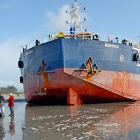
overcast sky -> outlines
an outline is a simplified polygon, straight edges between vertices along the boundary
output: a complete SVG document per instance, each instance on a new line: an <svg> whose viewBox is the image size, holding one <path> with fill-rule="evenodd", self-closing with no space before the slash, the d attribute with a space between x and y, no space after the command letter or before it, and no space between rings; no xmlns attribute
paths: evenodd
<svg viewBox="0 0 140 140"><path fill-rule="evenodd" d="M13 85L21 89L22 85L19 82L20 71L17 66L17 62L21 51L22 46L29 44L37 38L47 38L48 34L59 31L66 30L68 26L64 24L67 18L65 11L69 8L73 0L0 0L0 86ZM118 36L121 38L126 38L137 41L140 40L140 7L139 9L140 4L140 0L78 0L81 4L86 6L86 10L87 22L86 27L88 31L96 32L102 34Z"/></svg>

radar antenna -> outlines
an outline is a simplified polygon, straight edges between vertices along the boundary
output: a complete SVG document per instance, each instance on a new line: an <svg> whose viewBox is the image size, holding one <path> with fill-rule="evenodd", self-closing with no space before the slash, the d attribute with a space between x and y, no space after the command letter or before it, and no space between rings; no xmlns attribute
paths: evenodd
<svg viewBox="0 0 140 140"><path fill-rule="evenodd" d="M70 14L70 22L66 21L66 23L70 25L70 34L73 35L75 34L76 30L77 30L81 31L82 29L82 25L86 20L86 18L84 18L82 22L81 17L80 13L82 12L85 12L86 8L84 7L85 8L81 8L78 4L77 0L74 0L74 3L73 3L71 8L70 11L65 10L67 11L65 12Z"/></svg>

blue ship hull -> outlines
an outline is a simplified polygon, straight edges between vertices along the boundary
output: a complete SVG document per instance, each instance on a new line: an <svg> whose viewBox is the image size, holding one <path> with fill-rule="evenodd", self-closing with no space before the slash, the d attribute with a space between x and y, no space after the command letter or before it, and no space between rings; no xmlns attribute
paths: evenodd
<svg viewBox="0 0 140 140"><path fill-rule="evenodd" d="M44 43L27 50L21 54L20 60L23 61L24 66L23 69L23 79L26 101L30 103L34 103L71 104L78 104L100 102L111 102L120 101L139 100L140 96L140 85L140 67L136 61L133 61L133 54L134 56L133 46L129 46L124 44L108 42L93 40L69 39L58 39L45 43Z"/></svg>

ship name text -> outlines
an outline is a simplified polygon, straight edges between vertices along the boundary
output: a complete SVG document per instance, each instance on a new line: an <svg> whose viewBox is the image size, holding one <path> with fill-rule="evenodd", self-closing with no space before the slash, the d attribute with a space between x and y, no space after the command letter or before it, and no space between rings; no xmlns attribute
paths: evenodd
<svg viewBox="0 0 140 140"><path fill-rule="evenodd" d="M105 47L115 48L119 48L119 45L107 43L105 43Z"/></svg>

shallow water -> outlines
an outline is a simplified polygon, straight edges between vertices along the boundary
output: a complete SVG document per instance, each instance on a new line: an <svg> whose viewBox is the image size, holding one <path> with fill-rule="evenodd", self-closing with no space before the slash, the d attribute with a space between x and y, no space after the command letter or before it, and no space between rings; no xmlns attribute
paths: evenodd
<svg viewBox="0 0 140 140"><path fill-rule="evenodd" d="M7 140L87 140L128 140L140 140L140 102L134 103L123 103L101 104L97 104L78 106L27 106L25 102L15 103L15 117L13 121L8 115L10 111L5 103L6 108L5 117L4 119L0 119L0 139Z"/></svg>

